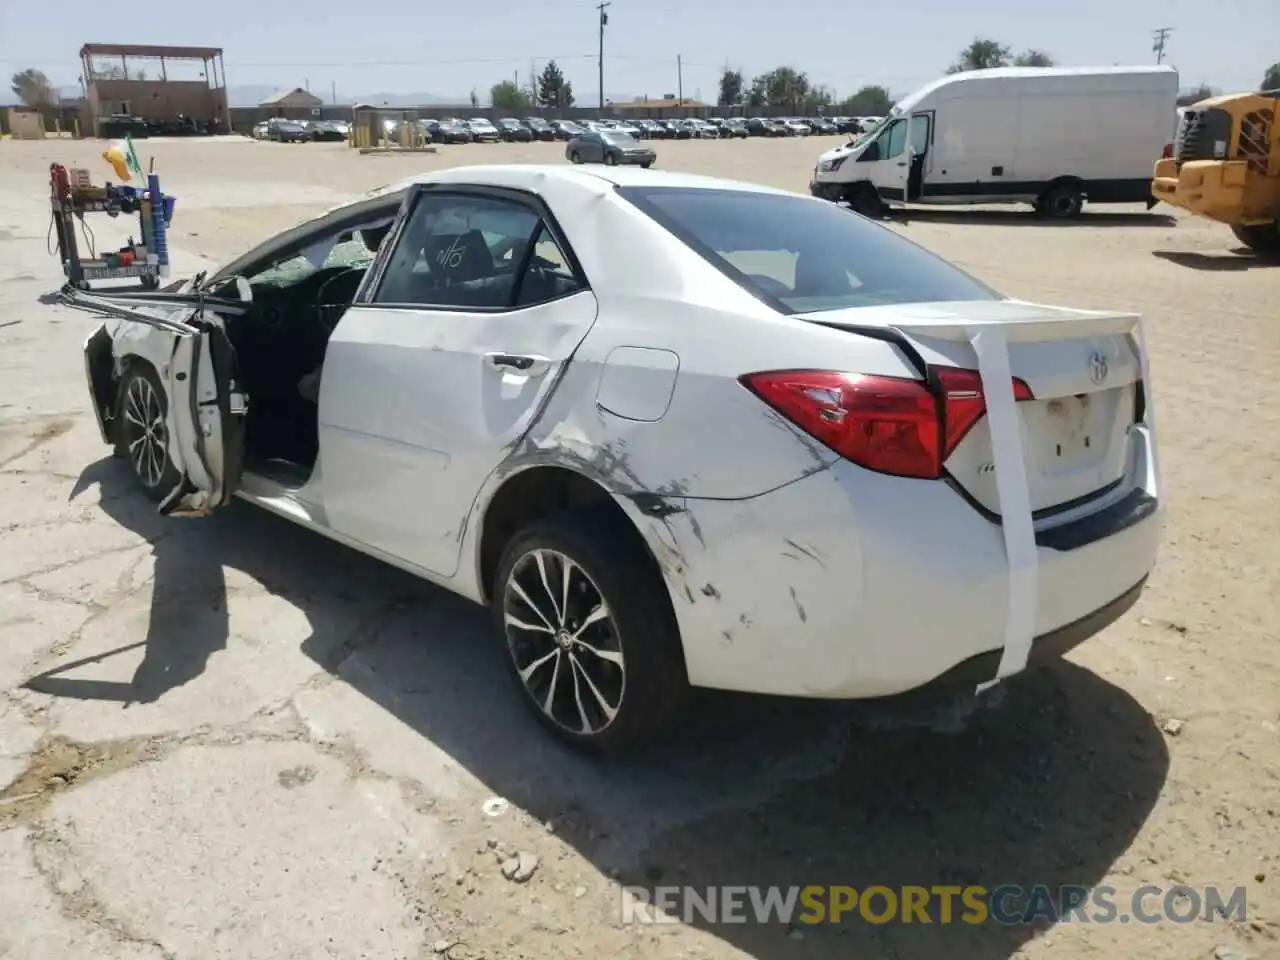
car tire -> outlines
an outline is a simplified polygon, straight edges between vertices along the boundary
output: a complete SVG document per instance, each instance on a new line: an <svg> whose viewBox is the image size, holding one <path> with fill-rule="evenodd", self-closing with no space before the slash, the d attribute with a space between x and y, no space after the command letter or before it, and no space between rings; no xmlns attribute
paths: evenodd
<svg viewBox="0 0 1280 960"><path fill-rule="evenodd" d="M604 157L604 163L611 166L617 164L617 160L615 155L611 153L606 153Z"/></svg>
<svg viewBox="0 0 1280 960"><path fill-rule="evenodd" d="M1233 234L1239 242L1256 254L1270 257L1280 253L1280 220L1267 224L1245 225L1237 225L1231 227Z"/></svg>
<svg viewBox="0 0 1280 960"><path fill-rule="evenodd" d="M641 164L643 169L649 169L652 165L653 161L646 161Z"/></svg>
<svg viewBox="0 0 1280 960"><path fill-rule="evenodd" d="M869 182L861 182L851 186L846 193L846 200L854 211L864 216L874 219L880 219L884 217L886 210L885 205L876 188Z"/></svg>
<svg viewBox="0 0 1280 960"><path fill-rule="evenodd" d="M1079 184L1070 182L1065 182L1052 185L1037 200L1035 207L1037 214L1048 219L1071 219L1079 216L1083 208L1085 200L1084 194Z"/></svg>
<svg viewBox="0 0 1280 960"><path fill-rule="evenodd" d="M492 613L506 645L509 673L526 705L546 728L572 747L598 754L613 754L654 742L670 730L686 703L689 687L679 633L664 582L645 557L626 521L599 509L564 512L534 522L515 535L501 555L493 590ZM573 629L591 640L573 641Z"/></svg>
<svg viewBox="0 0 1280 960"><path fill-rule="evenodd" d="M136 480L146 496L159 503L181 482L181 476L168 454L167 396L157 375L149 365L135 362L119 382L116 403L116 455L126 460Z"/></svg>
<svg viewBox="0 0 1280 960"><path fill-rule="evenodd" d="M572 151L569 156L571 163L576 164L580 164L583 162L580 155L577 151Z"/></svg>

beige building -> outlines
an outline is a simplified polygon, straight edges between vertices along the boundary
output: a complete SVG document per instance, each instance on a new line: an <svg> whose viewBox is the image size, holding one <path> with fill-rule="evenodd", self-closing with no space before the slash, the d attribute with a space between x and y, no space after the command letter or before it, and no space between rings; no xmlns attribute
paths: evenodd
<svg viewBox="0 0 1280 960"><path fill-rule="evenodd" d="M174 120L180 115L200 122L220 120L224 130L230 130L223 51L219 48L142 45L86 44L80 50L86 99L86 114L81 126L90 136L96 132L98 119L115 114L126 114L146 120ZM168 74L172 61L200 62L202 80L170 80Z"/></svg>
<svg viewBox="0 0 1280 960"><path fill-rule="evenodd" d="M261 101L259 107L275 111L275 115L282 116L300 110L309 110L323 106L323 99L302 88L295 88L291 90L281 91Z"/></svg>

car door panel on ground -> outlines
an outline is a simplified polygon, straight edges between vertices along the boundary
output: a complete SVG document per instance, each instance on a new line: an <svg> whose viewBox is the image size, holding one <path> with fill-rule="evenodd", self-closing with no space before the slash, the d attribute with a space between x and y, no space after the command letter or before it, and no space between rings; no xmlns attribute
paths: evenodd
<svg viewBox="0 0 1280 960"><path fill-rule="evenodd" d="M477 491L528 428L577 347L596 320L597 303L548 214L530 196L450 189L423 192L409 209L374 288L345 314L329 343L323 371L319 408L321 482L327 521L334 530L447 578L457 571L462 530Z"/></svg>

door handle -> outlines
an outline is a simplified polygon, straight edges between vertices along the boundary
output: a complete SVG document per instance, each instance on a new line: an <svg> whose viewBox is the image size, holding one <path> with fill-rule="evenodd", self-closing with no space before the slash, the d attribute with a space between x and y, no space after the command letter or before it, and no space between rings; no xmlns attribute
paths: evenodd
<svg viewBox="0 0 1280 960"><path fill-rule="evenodd" d="M497 352L485 353L485 360L491 368L504 372L510 370L532 375L538 375L544 372L550 365L551 361L545 357L529 355L516 355Z"/></svg>

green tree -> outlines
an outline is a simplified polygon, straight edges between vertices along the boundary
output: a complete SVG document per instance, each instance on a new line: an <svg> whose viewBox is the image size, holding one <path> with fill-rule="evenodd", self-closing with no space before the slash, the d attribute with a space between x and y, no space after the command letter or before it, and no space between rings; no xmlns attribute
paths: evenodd
<svg viewBox="0 0 1280 960"><path fill-rule="evenodd" d="M504 80L490 87L490 98L492 107L514 111L523 111L532 106L532 100L528 92L522 88L513 80Z"/></svg>
<svg viewBox="0 0 1280 960"><path fill-rule="evenodd" d="M558 108L567 108L573 106L574 100L571 83L565 79L563 72L555 61L551 60L547 63L538 79L537 86L537 104L543 107Z"/></svg>
<svg viewBox="0 0 1280 960"><path fill-rule="evenodd" d="M853 116L886 116L892 108L893 100L888 89L883 86L865 86L843 101L841 105L841 110Z"/></svg>
<svg viewBox="0 0 1280 960"><path fill-rule="evenodd" d="M759 75L753 79L748 101L754 106L786 107L795 110L810 102L812 90L807 74L788 66L780 66L767 73Z"/></svg>
<svg viewBox="0 0 1280 960"><path fill-rule="evenodd" d="M726 68L722 73L719 83L719 89L718 104L722 106L736 105L743 101L744 95L745 79L740 71Z"/></svg>
<svg viewBox="0 0 1280 960"><path fill-rule="evenodd" d="M960 54L958 59L946 72L956 73L974 70L1009 66L1011 58L1011 48L991 39L977 37Z"/></svg>
<svg viewBox="0 0 1280 960"><path fill-rule="evenodd" d="M11 91L27 106L39 108L58 104L59 96L57 89L43 72L37 69L31 68L13 74L11 78Z"/></svg>
<svg viewBox="0 0 1280 960"><path fill-rule="evenodd" d="M479 106L479 98L475 89L473 87L469 95L470 105L474 108Z"/></svg>
<svg viewBox="0 0 1280 960"><path fill-rule="evenodd" d="M1269 67L1264 75L1260 89L1264 91L1280 90L1280 62L1276 62Z"/></svg>
<svg viewBox="0 0 1280 960"><path fill-rule="evenodd" d="M820 84L811 87L804 100L804 105L809 108L829 108L835 101L835 94L825 85Z"/></svg>
<svg viewBox="0 0 1280 960"><path fill-rule="evenodd" d="M1033 49L1028 49L1015 57L1013 62L1015 66L1026 67L1051 67L1056 65L1054 59L1044 51Z"/></svg>

